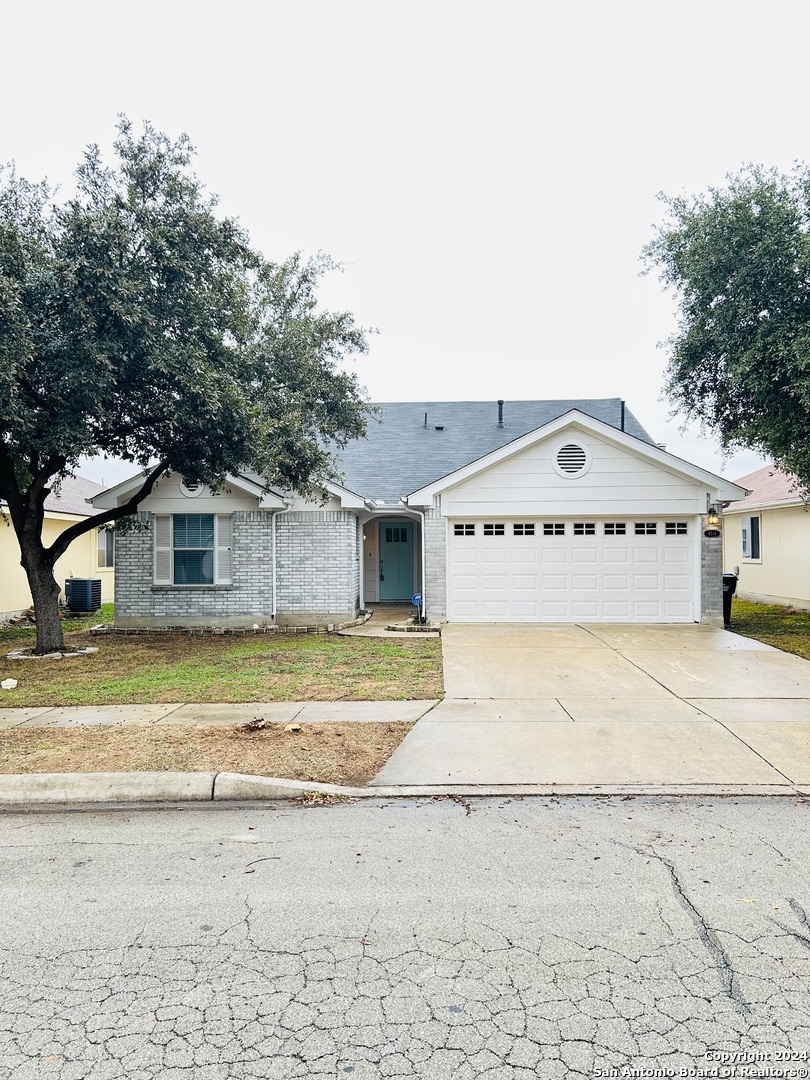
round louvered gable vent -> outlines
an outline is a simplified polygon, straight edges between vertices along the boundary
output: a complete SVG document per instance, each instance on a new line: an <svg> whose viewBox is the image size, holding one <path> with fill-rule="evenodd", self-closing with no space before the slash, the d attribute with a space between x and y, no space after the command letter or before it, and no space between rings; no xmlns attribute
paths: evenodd
<svg viewBox="0 0 810 1080"><path fill-rule="evenodd" d="M577 477L586 472L590 466L591 456L585 447L575 443L567 443L557 448L553 461L554 468L562 477Z"/></svg>
<svg viewBox="0 0 810 1080"><path fill-rule="evenodd" d="M202 494L205 486L198 482L186 482L185 480L181 480L179 485L181 493L188 498L195 498Z"/></svg>

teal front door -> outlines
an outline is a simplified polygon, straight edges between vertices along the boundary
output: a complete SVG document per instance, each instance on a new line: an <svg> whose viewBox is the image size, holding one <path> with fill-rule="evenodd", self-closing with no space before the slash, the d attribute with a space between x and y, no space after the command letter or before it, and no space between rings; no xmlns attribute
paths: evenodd
<svg viewBox="0 0 810 1080"><path fill-rule="evenodd" d="M395 522L381 521L379 527L379 552L380 600L410 600L414 591L414 569L413 522Z"/></svg>

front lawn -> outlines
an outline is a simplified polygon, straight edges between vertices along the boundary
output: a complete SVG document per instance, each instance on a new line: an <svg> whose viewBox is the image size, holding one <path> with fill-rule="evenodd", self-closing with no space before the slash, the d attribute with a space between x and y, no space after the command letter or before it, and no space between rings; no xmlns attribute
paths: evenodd
<svg viewBox="0 0 810 1080"><path fill-rule="evenodd" d="M810 660L810 612L784 606L759 603L734 597L732 604L730 631L749 637Z"/></svg>
<svg viewBox="0 0 810 1080"><path fill-rule="evenodd" d="M0 690L0 707L14 707L180 702L242 702L429 699L443 696L440 640L414 636L408 640L327 635L231 637L160 634L144 636L90 636L86 629L66 633L66 642L75 647L99 646L95 656L59 660L7 661L4 652L34 643L33 633L13 631L13 640L6 639L0 664L0 679L18 679L16 690ZM87 623L99 622L98 615Z"/></svg>

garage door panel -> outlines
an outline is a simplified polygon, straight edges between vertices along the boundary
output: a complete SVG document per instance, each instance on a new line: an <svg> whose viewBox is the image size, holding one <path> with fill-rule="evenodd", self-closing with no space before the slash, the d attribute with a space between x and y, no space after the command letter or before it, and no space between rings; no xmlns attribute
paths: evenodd
<svg viewBox="0 0 810 1080"><path fill-rule="evenodd" d="M633 589L641 591L646 590L653 590L657 592L661 592L663 585L662 580L660 575L644 574L634 574L632 585Z"/></svg>
<svg viewBox="0 0 810 1080"><path fill-rule="evenodd" d="M576 592L583 590L593 593L598 589L598 575L573 574L571 578L573 590Z"/></svg>
<svg viewBox="0 0 810 1080"><path fill-rule="evenodd" d="M535 535L514 534L511 521L506 523L504 536L484 536L481 522L477 523L475 535L455 536L451 526L449 562L450 619L462 621L647 621L692 621L694 617L694 595L697 521L690 519L687 535L665 535L663 519L654 533L636 536L629 522L626 535L605 534L603 520L595 521L596 535L574 536L572 520L565 521L565 535L545 536L538 522Z"/></svg>
<svg viewBox="0 0 810 1080"><path fill-rule="evenodd" d="M619 564L630 564L630 554L626 548L616 548L604 547L602 555L604 564L616 565Z"/></svg>
<svg viewBox="0 0 810 1080"><path fill-rule="evenodd" d="M637 564L646 563L658 563L661 558L661 553L659 547L649 546L637 546L632 549L632 561Z"/></svg>
<svg viewBox="0 0 810 1080"><path fill-rule="evenodd" d="M677 575L671 574L664 574L664 587L667 592L686 590L690 587L691 580L688 574L681 574Z"/></svg>
<svg viewBox="0 0 810 1080"><path fill-rule="evenodd" d="M572 552L572 562L577 565L588 563L599 563L599 551L595 548L582 549L580 548L574 548Z"/></svg>
<svg viewBox="0 0 810 1080"><path fill-rule="evenodd" d="M614 574L604 574L602 578L602 585L603 589L610 592L619 591L626 591L629 587L629 576L625 574L620 575Z"/></svg>

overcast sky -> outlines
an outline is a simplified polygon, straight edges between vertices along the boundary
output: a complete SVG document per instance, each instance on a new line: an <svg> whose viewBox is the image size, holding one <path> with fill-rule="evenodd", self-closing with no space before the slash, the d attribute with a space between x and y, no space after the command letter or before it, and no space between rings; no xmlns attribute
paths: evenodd
<svg viewBox="0 0 810 1080"><path fill-rule="evenodd" d="M326 304L351 309L361 323L379 331L355 368L373 400L623 397L655 439L679 455L733 478L760 466L759 458L744 453L723 464L715 443L691 431L683 436L660 397L665 353L659 346L674 329L674 303L653 276L640 277L639 253L663 215L656 193L700 192L750 160L785 168L807 157L807 6L800 3L711 0L579 2L440 0L401 3L312 0L220 3L142 0L136 4L30 1L4 10L0 160L15 158L21 174L66 185L86 143L111 144L118 112L176 135L187 131L198 148L197 172L268 257L324 250L346 267L323 284ZM110 483L129 473L109 463L84 467L84 474Z"/></svg>

